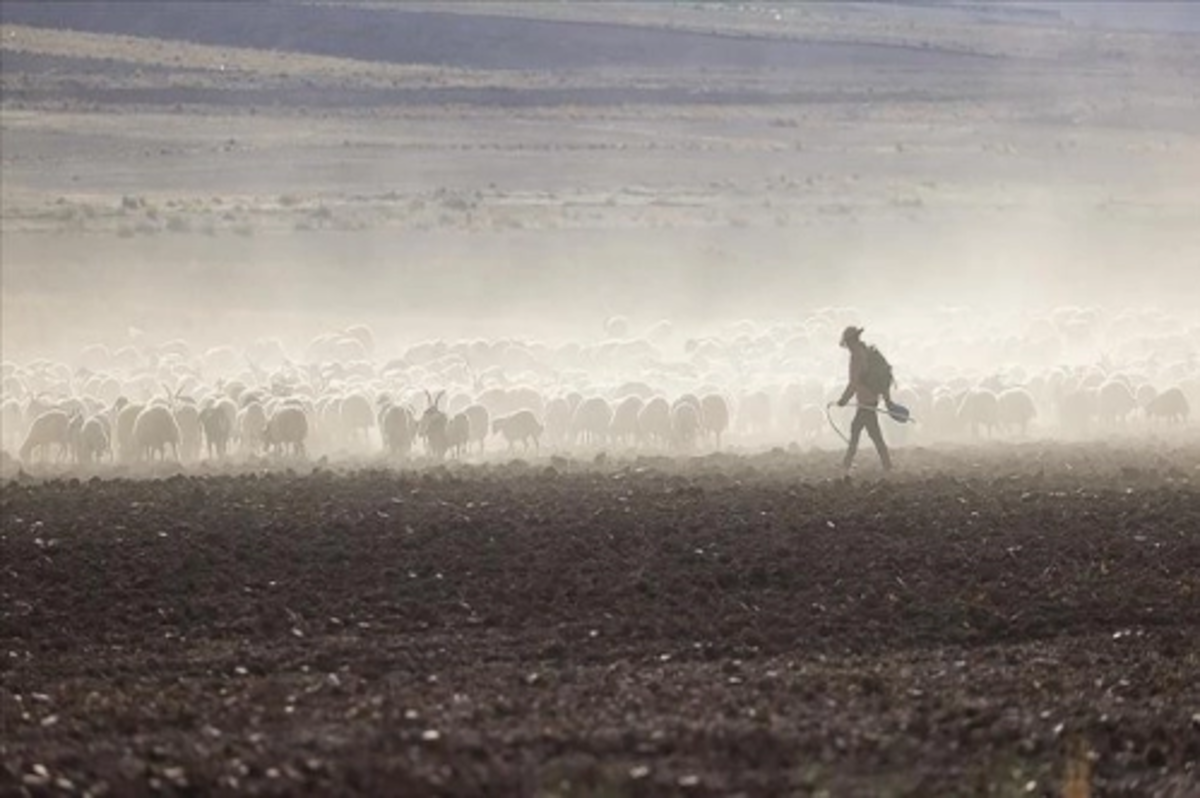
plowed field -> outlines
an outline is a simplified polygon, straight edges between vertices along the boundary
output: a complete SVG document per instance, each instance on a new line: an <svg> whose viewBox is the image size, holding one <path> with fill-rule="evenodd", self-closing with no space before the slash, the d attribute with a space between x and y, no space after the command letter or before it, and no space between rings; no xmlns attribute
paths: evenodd
<svg viewBox="0 0 1200 798"><path fill-rule="evenodd" d="M1200 454L1194 447L1028 446L903 452L898 475L881 481L864 451L861 476L837 480L836 454L717 456L689 461L575 462L562 460L419 471L289 472L145 480L12 482L0 489L2 533L0 794L50 794L779 795L1131 795L1197 795L1200 782Z"/></svg>

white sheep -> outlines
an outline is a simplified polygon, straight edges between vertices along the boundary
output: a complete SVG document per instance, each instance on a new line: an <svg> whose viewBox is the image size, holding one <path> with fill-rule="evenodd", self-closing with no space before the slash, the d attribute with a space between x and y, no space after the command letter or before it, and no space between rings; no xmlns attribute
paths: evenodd
<svg viewBox="0 0 1200 798"><path fill-rule="evenodd" d="M343 397L340 407L340 415L341 429L348 439L348 445L366 444L370 438L370 431L375 424L375 415L371 408L371 403L365 395L356 392Z"/></svg>
<svg viewBox="0 0 1200 798"><path fill-rule="evenodd" d="M324 396L319 398L315 408L317 433L323 444L329 448L334 448L341 444L342 434L341 408L342 400L341 396Z"/></svg>
<svg viewBox="0 0 1200 798"><path fill-rule="evenodd" d="M112 361L112 352L105 344L92 344L83 348L76 360L78 367L92 371L100 371L110 368Z"/></svg>
<svg viewBox="0 0 1200 798"><path fill-rule="evenodd" d="M9 398L4 400L0 407L0 447L7 448L17 448L24 437L26 429L25 421L20 402L15 398Z"/></svg>
<svg viewBox="0 0 1200 798"><path fill-rule="evenodd" d="M1037 409L1033 397L1027 389L1018 387L1004 389L997 398L998 423L1004 428L1017 430L1022 435L1026 435L1029 424L1037 417Z"/></svg>
<svg viewBox="0 0 1200 798"><path fill-rule="evenodd" d="M469 421L469 444L477 444L481 453L484 451L489 430L491 417L487 408L480 404L471 404L462 411Z"/></svg>
<svg viewBox="0 0 1200 798"><path fill-rule="evenodd" d="M619 339L628 337L630 324L627 318L619 315L615 315L605 320L604 325L604 331L610 338Z"/></svg>
<svg viewBox="0 0 1200 798"><path fill-rule="evenodd" d="M62 410L53 409L44 411L35 418L30 426L19 452L19 459L25 462L31 462L32 456L36 453L40 454L43 460L47 459L52 447L57 447L56 461L62 461L69 455L71 447L70 434L70 426L72 417Z"/></svg>
<svg viewBox="0 0 1200 798"><path fill-rule="evenodd" d="M133 441L137 459L147 459L153 461L156 455L162 460L166 460L166 449L170 447L175 460L179 461L179 446L181 438L179 427L169 407L163 405L153 404L148 406L138 414L133 427Z"/></svg>
<svg viewBox="0 0 1200 798"><path fill-rule="evenodd" d="M764 390L756 390L744 396L738 406L736 423L739 432L748 435L756 435L768 433L772 426L772 403L770 395Z"/></svg>
<svg viewBox="0 0 1200 798"><path fill-rule="evenodd" d="M672 323L669 320L663 319L654 323L646 332L645 337L651 342L660 346L667 343L670 339L674 331Z"/></svg>
<svg viewBox="0 0 1200 798"><path fill-rule="evenodd" d="M1124 422L1137 407L1136 397L1128 384L1120 379L1109 379L1099 387L1097 397L1097 416L1102 423Z"/></svg>
<svg viewBox="0 0 1200 798"><path fill-rule="evenodd" d="M524 385L518 385L508 389L508 401L510 412L524 409L529 410L540 418L544 417L546 409L545 401L541 393L534 388Z"/></svg>
<svg viewBox="0 0 1200 798"><path fill-rule="evenodd" d="M1149 383L1141 383L1135 391L1135 398L1139 407L1144 410L1158 395L1158 391L1155 386Z"/></svg>
<svg viewBox="0 0 1200 798"><path fill-rule="evenodd" d="M242 408L238 413L236 427L242 451L252 453L256 452L262 447L264 434L268 420L265 408L259 403L255 401Z"/></svg>
<svg viewBox="0 0 1200 798"><path fill-rule="evenodd" d="M958 406L958 415L959 425L969 430L972 435L979 436L981 429L990 435L999 423L999 403L997 394L988 388L975 388L968 391L961 399Z"/></svg>
<svg viewBox="0 0 1200 798"><path fill-rule="evenodd" d="M699 407L701 421L705 434L715 437L716 448L720 450L722 443L722 437L729 427L730 421L730 413L728 404L724 396L717 393L708 393L701 398Z"/></svg>
<svg viewBox="0 0 1200 798"><path fill-rule="evenodd" d="M664 397L655 395L642 408L638 415L638 436L643 445L653 445L666 446L670 444L672 437L672 430L670 405Z"/></svg>
<svg viewBox="0 0 1200 798"><path fill-rule="evenodd" d="M222 377L231 375L239 370L242 365L241 359L236 351L231 346L220 346L211 348L205 352L201 360L201 366L204 372L211 376Z"/></svg>
<svg viewBox="0 0 1200 798"><path fill-rule="evenodd" d="M612 406L602 397L594 396L583 400L577 408L572 418L571 427L571 436L574 441L581 441L585 444L602 445L606 442L613 415Z"/></svg>
<svg viewBox="0 0 1200 798"><path fill-rule="evenodd" d="M411 411L405 406L388 403L382 408L379 418L379 425L385 451L393 456L402 457L407 457L410 453L417 434L417 423Z"/></svg>
<svg viewBox="0 0 1200 798"><path fill-rule="evenodd" d="M1189 401L1183 391L1177 387L1171 387L1156 396L1145 408L1146 415L1151 419L1164 420L1170 423L1186 423L1190 413Z"/></svg>
<svg viewBox="0 0 1200 798"><path fill-rule="evenodd" d="M550 443L556 446L562 445L566 440L569 432L573 409L566 397L555 397L546 403L544 418L545 429L546 435Z"/></svg>
<svg viewBox="0 0 1200 798"><path fill-rule="evenodd" d="M644 402L654 395L654 390L649 384L644 381L639 380L622 383L611 395L614 400L622 400L628 397L636 397L640 399Z"/></svg>
<svg viewBox="0 0 1200 798"><path fill-rule="evenodd" d="M959 434L961 429L958 411L958 402L955 396L949 389L939 388L934 394L931 404L926 429L936 439L949 439L956 438Z"/></svg>
<svg viewBox="0 0 1200 798"><path fill-rule="evenodd" d="M446 429L446 446L453 457L462 457L466 452L472 438L472 427L470 417L465 413L458 413L449 417Z"/></svg>
<svg viewBox="0 0 1200 798"><path fill-rule="evenodd" d="M77 464L82 464L83 461L81 452L82 444L82 430L86 417L82 412L74 411L67 411L70 418L68 426L68 434L69 449Z"/></svg>
<svg viewBox="0 0 1200 798"><path fill-rule="evenodd" d="M228 444L233 435L236 421L237 409L233 400L223 397L214 402L206 403L199 413L199 420L203 433L209 458L224 458L227 453Z"/></svg>
<svg viewBox="0 0 1200 798"><path fill-rule="evenodd" d="M493 433L503 435L507 442L510 450L514 447L515 443L520 442L523 448L527 448L531 440L535 448L540 449L540 438L545 428L533 412L529 410L520 410L515 413L497 418L493 421L492 426Z"/></svg>
<svg viewBox="0 0 1200 798"><path fill-rule="evenodd" d="M492 416L502 416L510 414L513 410L507 388L492 386L481 391L476 398L475 403L487 408Z"/></svg>
<svg viewBox="0 0 1200 798"><path fill-rule="evenodd" d="M645 403L641 397L635 394L630 394L621 399L615 410L610 428L610 437L619 444L635 443L638 439L638 417Z"/></svg>
<svg viewBox="0 0 1200 798"><path fill-rule="evenodd" d="M316 364L329 363L345 365L353 362L367 360L370 354L365 344L357 337L346 334L325 334L313 339L306 352L306 357L309 363Z"/></svg>
<svg viewBox="0 0 1200 798"><path fill-rule="evenodd" d="M368 357L374 354L376 346L375 336L370 328L365 325L354 325L345 329L345 336L357 340L362 346L364 352Z"/></svg>
<svg viewBox="0 0 1200 798"><path fill-rule="evenodd" d="M276 410L270 417L263 432L262 439L268 452L279 451L285 455L290 453L298 457L306 457L305 442L308 436L309 428L308 419L302 408L294 405L285 405Z"/></svg>
<svg viewBox="0 0 1200 798"><path fill-rule="evenodd" d="M82 423L75 445L78 460L84 464L98 463L105 455L112 456L110 430L106 419L102 416L92 416Z"/></svg>
<svg viewBox="0 0 1200 798"><path fill-rule="evenodd" d="M116 414L115 424L116 428L117 452L118 457L124 462L132 462L138 458L138 453L134 435L134 428L137 418L146 406L136 403L129 403L120 399L114 407Z"/></svg>
<svg viewBox="0 0 1200 798"><path fill-rule="evenodd" d="M701 431L701 422L698 404L688 401L682 401L675 404L671 411L671 431L673 444L680 449L689 450L695 446L696 440Z"/></svg>
<svg viewBox="0 0 1200 798"><path fill-rule="evenodd" d="M286 351L281 341L277 338L269 337L265 338L259 338L253 341L245 347L245 355L248 360L264 368L274 369L288 362Z"/></svg>
<svg viewBox="0 0 1200 798"><path fill-rule="evenodd" d="M199 458L202 443L203 431L200 419L200 411L192 401L184 401L176 405L173 410L175 418L180 430L181 438L180 446L182 458L186 461L193 461Z"/></svg>

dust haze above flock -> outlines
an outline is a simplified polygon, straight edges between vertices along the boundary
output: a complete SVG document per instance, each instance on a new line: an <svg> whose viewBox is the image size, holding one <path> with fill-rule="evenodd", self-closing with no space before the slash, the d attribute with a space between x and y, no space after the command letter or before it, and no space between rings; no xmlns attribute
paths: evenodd
<svg viewBox="0 0 1200 798"><path fill-rule="evenodd" d="M4 3L4 355L68 354L97 339L116 346L130 328L209 345L269 334L299 343L322 331L362 321L405 341L419 336L603 336L603 319L620 313L642 330L663 317L697 334L738 319L794 320L823 305L855 305L877 326L926 325L944 305L969 306L1001 324L1062 304L1157 305L1196 321L1200 165L1197 58L1188 54L1196 13L1182 4L1019 4L935 4L516 4L386 7L379 4Z"/></svg>

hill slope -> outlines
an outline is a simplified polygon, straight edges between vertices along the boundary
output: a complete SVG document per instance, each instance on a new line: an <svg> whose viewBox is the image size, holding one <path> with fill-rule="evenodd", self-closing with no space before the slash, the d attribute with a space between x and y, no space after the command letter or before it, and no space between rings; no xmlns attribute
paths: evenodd
<svg viewBox="0 0 1200 798"><path fill-rule="evenodd" d="M613 67L666 68L804 69L814 67L964 68L985 65L990 60L981 56L888 44L817 43L724 35L607 23L566 21L400 9L290 4L155 3L129 2L45 3L18 2L4 4L5 23L186 41L200 44L281 50L392 63L437 65L495 70L569 70Z"/></svg>

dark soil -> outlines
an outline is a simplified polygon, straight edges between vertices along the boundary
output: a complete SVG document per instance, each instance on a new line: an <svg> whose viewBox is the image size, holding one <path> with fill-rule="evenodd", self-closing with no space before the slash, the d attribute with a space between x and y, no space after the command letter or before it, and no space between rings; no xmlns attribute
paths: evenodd
<svg viewBox="0 0 1200 798"><path fill-rule="evenodd" d="M581 464L564 461L414 472L272 473L127 481L9 483L1 491L0 794L91 794L718 795L1069 795L1068 770L1095 795L1196 795L1200 790L1200 456L1196 448L1029 447L905 453L899 477L832 480L834 454Z"/></svg>

